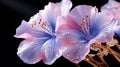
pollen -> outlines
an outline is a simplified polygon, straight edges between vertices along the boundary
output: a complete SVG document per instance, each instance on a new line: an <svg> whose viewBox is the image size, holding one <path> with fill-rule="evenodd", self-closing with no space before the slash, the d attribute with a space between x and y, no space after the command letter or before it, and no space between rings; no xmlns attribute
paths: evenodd
<svg viewBox="0 0 120 67"><path fill-rule="evenodd" d="M31 24L32 28L39 26L45 27L46 25L47 27L47 22L44 22L41 18L38 22L34 22Z"/></svg>

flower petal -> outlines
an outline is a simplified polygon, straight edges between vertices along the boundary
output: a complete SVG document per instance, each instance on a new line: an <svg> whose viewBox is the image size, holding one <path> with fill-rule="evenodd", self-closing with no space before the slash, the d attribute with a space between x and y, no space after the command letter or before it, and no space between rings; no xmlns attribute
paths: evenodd
<svg viewBox="0 0 120 67"><path fill-rule="evenodd" d="M120 3L114 0L109 0L108 3L101 7L101 11L105 11L107 13L113 13L114 17L115 20L119 20L120 19L119 15L120 17Z"/></svg>
<svg viewBox="0 0 120 67"><path fill-rule="evenodd" d="M50 65L54 63L56 59L57 59L61 56L60 51L60 43L55 39L49 39L49 40L45 42L42 48L42 52L43 50L44 52L42 59L44 63Z"/></svg>
<svg viewBox="0 0 120 67"><path fill-rule="evenodd" d="M18 38L29 38L33 37L40 38L38 37L45 39L45 38L49 38L50 36L50 35L44 32L34 29L32 29L30 25L25 21L23 20L21 24L16 30L16 34L14 36Z"/></svg>
<svg viewBox="0 0 120 67"><path fill-rule="evenodd" d="M100 32L94 39L97 41L95 42L102 43L107 42L111 40L113 38L116 26L117 26L117 23L113 22L110 23L112 24L107 24Z"/></svg>
<svg viewBox="0 0 120 67"><path fill-rule="evenodd" d="M61 15L61 11L59 6L55 5L55 4L50 2L49 4L45 6L44 10L40 10L40 14L41 14L43 18L42 19L47 22L50 23L51 26L53 30L55 30L55 26L57 18L57 17Z"/></svg>
<svg viewBox="0 0 120 67"><path fill-rule="evenodd" d="M89 53L90 49L89 50L90 45L86 44L74 44L74 45L67 47L68 48L64 51L66 52L63 52L63 56L69 60L74 63L78 63L83 60L88 53Z"/></svg>
<svg viewBox="0 0 120 67"><path fill-rule="evenodd" d="M73 29L72 29L66 26L62 25L61 32L60 30L58 34L57 32L57 37L60 42L61 42L63 47L69 46L77 43L83 42L87 42L85 38L84 39L84 35L78 32L80 31ZM63 29L64 29L64 30L63 31Z"/></svg>
<svg viewBox="0 0 120 67"><path fill-rule="evenodd" d="M86 17L90 18L89 17L94 17L95 14L99 12L98 11L96 7L89 6L85 5L81 5L77 6L73 9L72 9L70 13L73 17L74 21L78 23L79 25L82 20L88 18ZM90 20L91 20L92 19L90 19Z"/></svg>
<svg viewBox="0 0 120 67"><path fill-rule="evenodd" d="M58 22L61 22L57 24L56 33L57 37L62 44L62 46L71 46L69 45L74 44L80 42L87 42L86 37L86 36L81 33L79 27L80 26L76 23L75 22L73 19L73 17L72 19L70 15L68 15L68 16L60 18L59 18Z"/></svg>
<svg viewBox="0 0 120 67"><path fill-rule="evenodd" d="M114 0L109 0L108 3L101 7L101 10L104 9L102 10L107 9L105 10L109 9L107 10L112 9L116 9L114 8L120 6L120 3Z"/></svg>
<svg viewBox="0 0 120 67"><path fill-rule="evenodd" d="M25 40L22 42L21 43L19 46L17 54L20 58L21 59L23 59L21 60L28 64L34 64L41 60L41 56L43 55L40 55L44 53L41 52L41 48L42 44L47 40L45 39L43 40Z"/></svg>
<svg viewBox="0 0 120 67"><path fill-rule="evenodd" d="M111 23L113 18L113 15L108 14L110 15L108 15L104 12L100 12L95 16L94 20L90 21L91 22L92 22L90 26L90 32L92 35L93 36L97 36L95 35L99 34L99 31L100 33L102 29L103 31L105 27L113 23ZM105 29L111 29L109 28L111 27L107 28ZM115 24L116 24L116 23L115 22Z"/></svg>
<svg viewBox="0 0 120 67"><path fill-rule="evenodd" d="M69 0L62 0L62 2L56 4L59 6L60 6L62 14L62 16L64 16L68 14L70 9L71 9L72 5L72 2Z"/></svg>
<svg viewBox="0 0 120 67"><path fill-rule="evenodd" d="M57 19L60 15L61 16L67 15L72 6L72 4L70 0L61 0L63 1L59 3L55 3L55 4L50 2L47 6L45 6L44 10L40 10L41 15L46 22L49 22L53 30L55 30L56 26L55 27Z"/></svg>
<svg viewBox="0 0 120 67"><path fill-rule="evenodd" d="M120 38L120 26L118 26L115 28L115 32Z"/></svg>

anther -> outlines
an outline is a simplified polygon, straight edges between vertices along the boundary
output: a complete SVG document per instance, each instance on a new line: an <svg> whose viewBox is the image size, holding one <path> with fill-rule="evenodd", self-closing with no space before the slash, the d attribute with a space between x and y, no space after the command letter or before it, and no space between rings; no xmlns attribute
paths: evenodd
<svg viewBox="0 0 120 67"><path fill-rule="evenodd" d="M43 19L38 20L41 22L42 20Z"/></svg>
<svg viewBox="0 0 120 67"><path fill-rule="evenodd" d="M36 25L36 22L33 24Z"/></svg>
<svg viewBox="0 0 120 67"><path fill-rule="evenodd" d="M42 24L42 28L44 26L46 26L46 22L43 22Z"/></svg>
<svg viewBox="0 0 120 67"><path fill-rule="evenodd" d="M85 17L88 18L88 16Z"/></svg>
<svg viewBox="0 0 120 67"><path fill-rule="evenodd" d="M32 25L31 23L32 29L34 27L33 23Z"/></svg>

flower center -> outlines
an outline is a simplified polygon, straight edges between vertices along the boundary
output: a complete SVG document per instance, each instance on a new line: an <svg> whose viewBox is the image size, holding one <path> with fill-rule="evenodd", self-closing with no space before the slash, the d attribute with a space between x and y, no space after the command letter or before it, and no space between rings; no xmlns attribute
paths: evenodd
<svg viewBox="0 0 120 67"><path fill-rule="evenodd" d="M88 16L85 17L81 19L83 20L81 20L79 25L80 27L80 31L85 39L88 41L94 37L90 34L90 26L91 26L90 22L87 21Z"/></svg>
<svg viewBox="0 0 120 67"><path fill-rule="evenodd" d="M52 30L51 25L47 22L43 21L41 18L37 23L36 21L31 24L31 27L39 30L46 33L51 34L52 32Z"/></svg>

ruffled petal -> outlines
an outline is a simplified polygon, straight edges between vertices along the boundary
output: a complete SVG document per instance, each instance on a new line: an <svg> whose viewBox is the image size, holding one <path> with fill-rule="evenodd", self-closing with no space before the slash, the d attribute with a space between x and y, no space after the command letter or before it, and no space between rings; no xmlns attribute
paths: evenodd
<svg viewBox="0 0 120 67"><path fill-rule="evenodd" d="M114 0L109 0L108 3L106 3L103 7L102 5L101 10L106 10L109 9L107 10L112 9L117 9L115 8L120 6L120 3Z"/></svg>
<svg viewBox="0 0 120 67"><path fill-rule="evenodd" d="M47 40L45 39L43 40L25 40L22 42L21 43L19 46L17 54L20 58L21 60L28 64L34 64L41 60L41 56L43 55L40 55L44 53L42 52L41 51L42 44Z"/></svg>
<svg viewBox="0 0 120 67"><path fill-rule="evenodd" d="M50 2L49 4L45 6L44 10L40 10L40 14L42 15L42 19L47 22L49 23L53 30L55 30L56 20L57 22L57 17L61 15L61 12L60 7L55 4Z"/></svg>
<svg viewBox="0 0 120 67"><path fill-rule="evenodd" d="M42 59L44 63L50 65L54 63L56 59L57 59L61 56L60 51L60 43L55 39L49 39L49 40L45 42L42 48L42 50L44 53Z"/></svg>
<svg viewBox="0 0 120 67"><path fill-rule="evenodd" d="M93 18L95 19L90 21L91 23L89 28L90 32L91 35L95 37L96 36L102 31L100 30L104 30L105 28L106 27L112 24L111 21L112 23L113 15L111 14L108 15L104 12L98 12L100 13L96 14L95 18ZM108 28L109 32L111 27L107 28L106 28L107 30ZM114 26L116 24L115 22Z"/></svg>
<svg viewBox="0 0 120 67"><path fill-rule="evenodd" d="M69 16L67 16L63 18L59 18L59 22L62 22L58 24L56 30L57 39L63 44L61 45L65 47L66 46L70 46L70 45L82 42L87 42L86 37L86 36L81 33L79 27L79 25L73 21L71 17Z"/></svg>
<svg viewBox="0 0 120 67"><path fill-rule="evenodd" d="M88 20L92 20L91 17L94 17L95 14L98 13L98 9L95 7L84 5L80 5L78 6L77 6L71 10L70 14L71 14L75 22L77 22L79 25L81 21L82 22L83 19L91 18Z"/></svg>
<svg viewBox="0 0 120 67"><path fill-rule="evenodd" d="M93 19L95 19L90 17L95 17L97 12L97 9L95 7L83 5L81 5L76 7L71 11L70 15L69 13L66 17L63 17L58 19L58 23L57 26L56 31L58 35L58 39L64 44L64 46L70 45L71 43L84 42L88 42L90 38L89 36L90 36L90 34L88 30L87 32L89 33L86 34L84 34L82 29L80 29L81 25L80 27L81 20L87 16L90 18L88 19L87 17L87 20L90 20L88 22L89 24L91 20L92 22ZM81 13L82 10L83 11L85 12L86 10L86 13ZM80 9L81 11L79 11ZM88 36L87 34L88 34L89 34Z"/></svg>
<svg viewBox="0 0 120 67"><path fill-rule="evenodd" d="M40 13L38 13L36 14L30 18L28 23L31 24L37 22L39 22L42 17Z"/></svg>
<svg viewBox="0 0 120 67"><path fill-rule="evenodd" d="M89 53L90 49L89 50L90 46L91 45L85 44L79 43L81 44L75 44L71 46L67 47L67 49L63 52L63 56L69 60L70 61L74 63L78 63L83 60L88 53Z"/></svg>
<svg viewBox="0 0 120 67"><path fill-rule="evenodd" d="M113 37L118 23L117 21L115 22L111 22L108 24L107 24L100 29L100 31L96 37L92 39L94 39L96 40L96 42L101 43L107 42L111 40Z"/></svg>
<svg viewBox="0 0 120 67"><path fill-rule="evenodd" d="M43 39L49 38L50 36L50 35L44 32L34 29L31 28L30 24L23 20L21 24L16 30L16 34L14 36L18 38L26 38L27 39L32 37L39 38L39 37Z"/></svg>
<svg viewBox="0 0 120 67"><path fill-rule="evenodd" d="M67 28L65 27L70 27L68 28L73 29L79 30L79 25L76 23L75 22L73 18L72 19L71 15L68 14L67 16L61 17L58 18L55 31L58 33L61 31L61 32L65 30L62 30Z"/></svg>
<svg viewBox="0 0 120 67"><path fill-rule="evenodd" d="M70 0L63 0L59 3L55 3L55 4L50 2L47 6L45 6L44 10L40 10L40 12L44 20L50 23L53 29L55 30L55 26L57 19L59 16L63 16L67 15L72 6L72 4Z"/></svg>
<svg viewBox="0 0 120 67"><path fill-rule="evenodd" d="M119 15L120 17L120 3L114 0L109 0L108 3L101 7L101 11L105 11L107 13L112 13L114 15L114 19L117 20L119 20L120 22L119 18L120 19Z"/></svg>
<svg viewBox="0 0 120 67"><path fill-rule="evenodd" d="M81 32L80 34L79 30L73 29L70 27L66 25L62 25L58 31L57 34L57 39L61 42L63 47L70 46L70 45L82 42L87 42L86 37L87 36L84 36Z"/></svg>
<svg viewBox="0 0 120 67"><path fill-rule="evenodd" d="M62 16L66 16L69 12L72 6L72 2L69 0L62 0L62 2L56 4L59 6L60 6L62 14Z"/></svg>

